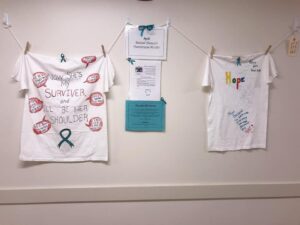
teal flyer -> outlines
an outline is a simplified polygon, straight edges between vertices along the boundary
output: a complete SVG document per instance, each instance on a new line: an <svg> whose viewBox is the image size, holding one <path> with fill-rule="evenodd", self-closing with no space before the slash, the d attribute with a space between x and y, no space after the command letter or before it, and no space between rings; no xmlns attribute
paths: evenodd
<svg viewBox="0 0 300 225"><path fill-rule="evenodd" d="M161 132L165 131L165 107L166 103L163 99L159 101L140 101L126 100L126 131L152 131Z"/></svg>

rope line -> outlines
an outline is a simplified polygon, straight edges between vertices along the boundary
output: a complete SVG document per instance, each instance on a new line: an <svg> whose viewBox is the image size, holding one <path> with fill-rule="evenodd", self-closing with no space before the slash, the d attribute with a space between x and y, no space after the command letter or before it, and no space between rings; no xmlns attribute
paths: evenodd
<svg viewBox="0 0 300 225"><path fill-rule="evenodd" d="M187 36L180 30L173 25L171 24L170 26L178 33L183 37L189 42L202 52L203 54L208 56L208 53L198 45L192 40Z"/></svg>
<svg viewBox="0 0 300 225"><path fill-rule="evenodd" d="M115 39L112 43L108 50L108 53L111 53L109 52L113 49L117 42L120 38L125 29L125 26L122 27L122 28Z"/></svg>
<svg viewBox="0 0 300 225"><path fill-rule="evenodd" d="M202 48L184 33L183 31L172 24L164 24L159 26L169 25L171 27L186 40L199 50L205 55L209 56L209 53ZM273 51L277 49L283 42L295 33L298 31L294 30L287 33L283 36L283 38L278 41L273 43L272 46L271 50ZM127 24L131 24L129 23L126 24L126 25L122 27L122 28L108 49L108 53L112 52L111 51L115 46L118 41L122 35L124 31ZM20 49L24 51L24 48L21 43L18 39L15 34L10 27L5 28L8 30L11 35L18 45Z"/></svg>
<svg viewBox="0 0 300 225"><path fill-rule="evenodd" d="M9 26L8 28L6 28L17 43L20 49L24 51L24 48L14 33Z"/></svg>
<svg viewBox="0 0 300 225"><path fill-rule="evenodd" d="M283 36L283 38L278 41L273 43L272 46L272 48L271 48L273 51L277 49L282 43L295 33L298 31L294 30L292 31L291 31L287 33Z"/></svg>

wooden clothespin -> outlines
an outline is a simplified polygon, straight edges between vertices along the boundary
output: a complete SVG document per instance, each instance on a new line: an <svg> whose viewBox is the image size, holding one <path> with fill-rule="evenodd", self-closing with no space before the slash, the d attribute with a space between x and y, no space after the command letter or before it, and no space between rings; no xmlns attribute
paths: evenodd
<svg viewBox="0 0 300 225"><path fill-rule="evenodd" d="M29 42L27 40L26 45L24 51L24 55L26 55L28 51L29 51L31 46Z"/></svg>
<svg viewBox="0 0 300 225"><path fill-rule="evenodd" d="M105 50L104 45L101 45L103 56L106 57L106 53Z"/></svg>
<svg viewBox="0 0 300 225"><path fill-rule="evenodd" d="M267 55L272 47L272 45L269 45L266 51L265 50L265 55Z"/></svg>
<svg viewBox="0 0 300 225"><path fill-rule="evenodd" d="M213 56L215 52L215 50L214 46L212 46L210 54L210 58L213 59Z"/></svg>

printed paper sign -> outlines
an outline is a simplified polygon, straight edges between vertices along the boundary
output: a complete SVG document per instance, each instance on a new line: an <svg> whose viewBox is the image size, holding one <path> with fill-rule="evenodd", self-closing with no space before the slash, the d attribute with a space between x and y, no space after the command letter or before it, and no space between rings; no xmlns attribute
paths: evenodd
<svg viewBox="0 0 300 225"><path fill-rule="evenodd" d="M156 101L160 100L161 95L160 94L161 69L161 61L151 61L141 60L137 60L132 64L130 64L130 81L129 96L129 100L156 100Z"/></svg>
<svg viewBox="0 0 300 225"><path fill-rule="evenodd" d="M161 100L162 101L132 101L126 100L126 131L156 131L160 132L165 131L165 102Z"/></svg>
<svg viewBox="0 0 300 225"><path fill-rule="evenodd" d="M168 27L167 25L163 26L147 25L126 25L125 31L126 49L126 54L127 58L140 59L147 59L166 60L167 54L167 43Z"/></svg>

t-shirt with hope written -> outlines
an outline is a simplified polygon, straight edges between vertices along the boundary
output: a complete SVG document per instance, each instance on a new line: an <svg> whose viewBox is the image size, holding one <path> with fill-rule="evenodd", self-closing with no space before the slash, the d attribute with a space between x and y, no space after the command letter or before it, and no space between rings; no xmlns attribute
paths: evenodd
<svg viewBox="0 0 300 225"><path fill-rule="evenodd" d="M219 151L236 150L258 148L266 148L267 121L268 111L268 105L269 85L277 74L274 62L270 54L261 54L248 55L239 57L221 56L208 57L202 85L210 87L208 103L208 122L207 126L208 134L208 148L212 151Z"/></svg>
<svg viewBox="0 0 300 225"><path fill-rule="evenodd" d="M108 161L107 121L106 108L106 99L105 92L108 92L113 83L114 75L114 70L109 57L84 56L77 59L51 57L29 52L25 55L21 55L17 61L15 73L13 78L20 82L21 90L26 90L21 139L21 143L20 160L26 161Z"/></svg>

